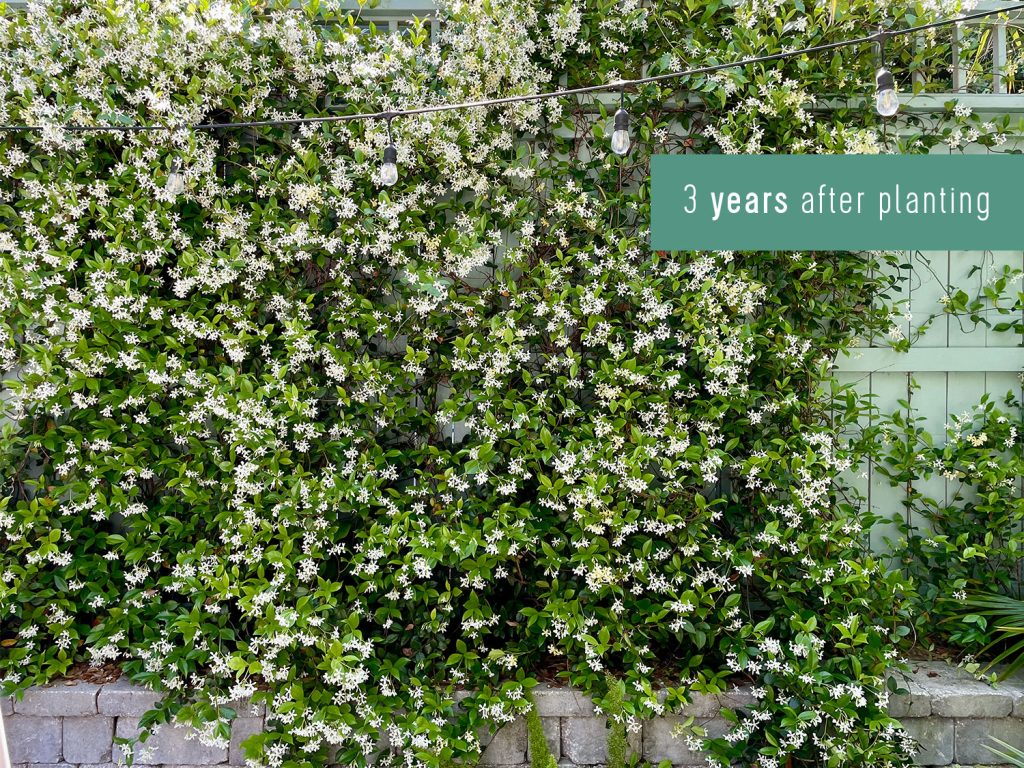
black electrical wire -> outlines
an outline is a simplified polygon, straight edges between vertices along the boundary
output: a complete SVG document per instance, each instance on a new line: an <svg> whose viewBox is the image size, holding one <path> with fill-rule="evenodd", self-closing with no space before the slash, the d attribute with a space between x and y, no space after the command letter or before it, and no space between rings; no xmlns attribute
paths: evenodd
<svg viewBox="0 0 1024 768"><path fill-rule="evenodd" d="M211 122L185 126L147 125L0 125L0 132L37 132L47 130L61 130L69 132L98 132L109 131L130 133L159 131L174 132L180 131L340 123L361 120L380 120L389 122L395 118L449 111L531 102L606 91L623 90L637 86L757 64L783 60L811 54L871 43L879 43L891 37L908 35L1000 14L1024 9L1024 2L1000 8L985 10L895 30L882 29L869 35L798 49L646 77L554 91L449 104L432 105L405 109L341 115L230 122Z"/></svg>

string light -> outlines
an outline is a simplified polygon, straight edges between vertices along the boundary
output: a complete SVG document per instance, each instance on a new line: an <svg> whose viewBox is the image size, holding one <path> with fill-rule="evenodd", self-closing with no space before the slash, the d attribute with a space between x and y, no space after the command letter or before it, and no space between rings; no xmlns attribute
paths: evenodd
<svg viewBox="0 0 1024 768"><path fill-rule="evenodd" d="M165 189L171 196L176 197L183 193L185 189L185 180L180 159L176 157L173 162L165 184Z"/></svg>
<svg viewBox="0 0 1024 768"><path fill-rule="evenodd" d="M381 184L385 186L393 186L398 180L397 155L397 149L392 140L391 127L391 120L390 116L387 123L388 131L388 143L383 152L383 162L380 171L380 176Z"/></svg>
<svg viewBox="0 0 1024 768"><path fill-rule="evenodd" d="M883 66L876 74L876 109L879 115L885 117L892 117L898 112L900 104L898 95L895 88L894 78L891 72Z"/></svg>
<svg viewBox="0 0 1024 768"><path fill-rule="evenodd" d="M878 33L879 55L880 66L876 73L876 110L881 117L892 117L898 112L900 105L899 99L896 89L894 75L886 68L885 59L885 41L888 34L881 28Z"/></svg>
<svg viewBox="0 0 1024 768"><path fill-rule="evenodd" d="M620 97L620 106L614 116L614 128L611 139L611 150L616 154L622 156L628 153L631 143L629 131L629 124L630 118L628 113L624 107L624 88Z"/></svg>
<svg viewBox="0 0 1024 768"><path fill-rule="evenodd" d="M60 125L0 125L0 132L42 132L57 129L69 132L120 132L125 133L173 131L182 129L203 130L326 124L363 120L377 120L529 102L629 88L699 75L704 75L761 63L775 62L843 48L880 42L880 34L874 33L870 35L700 67L629 80L623 80L613 84L602 84L538 93L456 103L430 105L399 110L352 114L228 122L212 122L176 127L164 125L131 124L93 125L72 124ZM1024 1L1000 8L993 8L905 28L883 32L885 37L905 36L1001 14L1024 10ZM876 86L881 86L879 80L884 73L881 69L876 75Z"/></svg>
<svg viewBox="0 0 1024 768"><path fill-rule="evenodd" d="M393 186L398 180L397 155L397 149L393 144L389 144L384 150L383 155L383 163L381 167L381 183L386 186Z"/></svg>

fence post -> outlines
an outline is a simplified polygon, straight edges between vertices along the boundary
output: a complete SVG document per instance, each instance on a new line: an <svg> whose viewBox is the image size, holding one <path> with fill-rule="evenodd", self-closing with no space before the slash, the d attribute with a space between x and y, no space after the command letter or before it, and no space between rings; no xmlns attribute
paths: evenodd
<svg viewBox="0 0 1024 768"><path fill-rule="evenodd" d="M962 64L962 58L961 43L962 39L961 24L953 24L952 37L952 88L954 92L962 92L966 91L967 79L967 74Z"/></svg>
<svg viewBox="0 0 1024 768"><path fill-rule="evenodd" d="M998 19L992 23L992 91L999 94L1007 92L1006 81L1007 51L1006 42L1006 25L1002 19Z"/></svg>

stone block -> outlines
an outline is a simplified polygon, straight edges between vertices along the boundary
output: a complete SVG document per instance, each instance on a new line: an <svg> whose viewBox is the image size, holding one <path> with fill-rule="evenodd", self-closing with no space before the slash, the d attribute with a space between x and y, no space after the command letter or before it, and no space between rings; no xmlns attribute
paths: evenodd
<svg viewBox="0 0 1024 768"><path fill-rule="evenodd" d="M699 719L718 718L723 708L736 710L751 708L756 702L748 685L731 689L724 693L712 694L694 692L690 694L690 703L680 708L677 713L686 716L692 716ZM658 701L664 704L667 700L667 692L664 688L657 692Z"/></svg>
<svg viewBox="0 0 1024 768"><path fill-rule="evenodd" d="M541 721L548 749L552 755L557 761L561 756L561 722L560 718L554 717L542 717ZM532 760L532 755L528 744L527 757Z"/></svg>
<svg viewBox="0 0 1024 768"><path fill-rule="evenodd" d="M566 762L577 765L599 765L607 762L607 742L608 736L607 719L602 717L586 717L584 718L566 718L562 720L561 731L561 758ZM631 751L636 754L640 753L642 745L641 733L631 733L627 732L627 737Z"/></svg>
<svg viewBox="0 0 1024 768"><path fill-rule="evenodd" d="M86 683L48 685L29 689L20 703L0 698L14 767L35 768L115 768L125 749L117 745L111 750L112 737L131 738L138 734L137 719L158 704L162 694L122 681L100 686ZM914 762L928 766L995 766L1001 763L987 748L993 736L1024 750L1024 675L990 686L965 671L942 663L920 663L909 678L897 679L909 694L890 697L890 714L900 719L920 747ZM597 766L607 762L607 720L595 714L591 698L570 688L539 686L532 691L550 751L563 766ZM244 765L243 741L264 728L263 706L244 701L228 704L241 715L233 721L230 745L213 748L202 744L190 727L165 725L134 753L143 768L208 768L217 764ZM729 724L717 716L721 707L742 709L754 703L747 687L716 695L696 694L682 712L645 723L641 734L629 733L630 748L653 765L668 759L677 768L706 765L704 752L689 749L685 739L672 736L674 727L692 715L712 738L728 732ZM515 768L529 764L525 719L519 719L492 735L482 735L482 765Z"/></svg>
<svg viewBox="0 0 1024 768"><path fill-rule="evenodd" d="M578 765L593 765L605 763L607 756L607 730L605 720L592 717L574 718L565 718L562 722L562 734L561 755L571 763Z"/></svg>
<svg viewBox="0 0 1024 768"><path fill-rule="evenodd" d="M1012 677L996 684L996 688L1005 692L1011 697L1013 704L1011 713L1013 717L1024 718L1024 676L1019 673Z"/></svg>
<svg viewBox="0 0 1024 768"><path fill-rule="evenodd" d="M263 718L265 715L265 702L259 702L255 703L248 699L232 700L223 705L236 711L237 717L250 719L253 718Z"/></svg>
<svg viewBox="0 0 1024 768"><path fill-rule="evenodd" d="M41 717L15 714L4 720L10 758L12 763L61 763L61 719L56 717Z"/></svg>
<svg viewBox="0 0 1024 768"><path fill-rule="evenodd" d="M570 688L561 688L544 685L538 685L531 691L538 714L542 717L588 717L594 714L593 702L589 696Z"/></svg>
<svg viewBox="0 0 1024 768"><path fill-rule="evenodd" d="M76 681L69 685L61 683L31 687L25 693L23 698L14 702L14 713L40 717L83 716L95 714L97 710L97 695L101 687L96 684Z"/></svg>
<svg viewBox="0 0 1024 768"><path fill-rule="evenodd" d="M725 695L721 695L698 693L692 693L691 701L679 710L679 714L685 717L707 718L718 716L723 707L735 708L741 705L732 701L739 702L738 698L730 697L728 703Z"/></svg>
<svg viewBox="0 0 1024 768"><path fill-rule="evenodd" d="M90 717L67 717L63 719L63 758L70 763L98 763L109 762L112 757L111 751L114 728L114 718L95 715Z"/></svg>
<svg viewBox="0 0 1024 768"><path fill-rule="evenodd" d="M912 681L921 685L931 699L931 715L947 718L996 718L1008 716L1013 708L1013 695L1004 687L995 687L977 679L967 671L941 662L915 662L911 677Z"/></svg>
<svg viewBox="0 0 1024 768"><path fill-rule="evenodd" d="M248 737L260 733L264 727L263 717L238 717L231 724L231 739L229 749L229 763L233 765L245 765L245 756L242 744Z"/></svg>
<svg viewBox="0 0 1024 768"><path fill-rule="evenodd" d="M706 755L703 751L690 749L685 738L672 735L677 727L690 718L680 716L665 716L644 723L642 752L644 760L655 765L664 760L669 760L675 765L706 765ZM730 725L720 717L705 721L697 720L692 724L704 728L708 738L717 738L728 732Z"/></svg>
<svg viewBox="0 0 1024 768"><path fill-rule="evenodd" d="M228 762L228 747L215 747L204 745L199 741L195 730L187 726L165 724L145 741L134 746L134 755L136 760L153 764L174 765L211 765ZM117 719L115 731L116 738L135 738L141 732L133 718L126 717ZM127 756L128 749L125 745L115 744L113 750L113 758L116 763Z"/></svg>
<svg viewBox="0 0 1024 768"><path fill-rule="evenodd" d="M921 660L909 661L910 671L910 677L923 685L927 686L930 681L940 681L959 678L965 676L969 679L974 679L972 675L964 669L953 666L948 661L942 660L929 661Z"/></svg>
<svg viewBox="0 0 1024 768"><path fill-rule="evenodd" d="M97 697L97 709L100 714L116 717L132 717L137 719L156 706L162 698L162 694L131 683L123 677L112 683L102 685Z"/></svg>
<svg viewBox="0 0 1024 768"><path fill-rule="evenodd" d="M527 734L525 718L520 718L503 726L487 740L480 761L480 765L520 765L527 762L526 754L527 750ZM485 736L481 743L489 737Z"/></svg>
<svg viewBox="0 0 1024 768"><path fill-rule="evenodd" d="M955 758L957 762L976 765L986 765L997 764L1001 762L986 746L986 744L998 748L990 739L996 738L1018 749L1024 749L1024 721L1013 718L989 719L975 719L957 720L955 724Z"/></svg>
<svg viewBox="0 0 1024 768"><path fill-rule="evenodd" d="M9 716L14 714L14 699L11 697L0 697L0 713L4 716Z"/></svg>
<svg viewBox="0 0 1024 768"><path fill-rule="evenodd" d="M727 708L735 710L742 709L749 709L755 706L757 702L749 686L744 686L729 690L725 693L717 694L716 698L719 705L719 709L711 711L709 715L717 718L720 712L720 708Z"/></svg>
<svg viewBox="0 0 1024 768"><path fill-rule="evenodd" d="M1012 697L1005 691L990 689L983 691L954 690L940 689L932 694L931 711L932 717L951 718L1004 718L1011 714L1013 707Z"/></svg>
<svg viewBox="0 0 1024 768"><path fill-rule="evenodd" d="M900 689L905 689L909 693L900 695L890 694L888 710L889 715L896 718L914 718L927 717L931 715L931 694L917 679L905 679L901 676L894 676Z"/></svg>
<svg viewBox="0 0 1024 768"><path fill-rule="evenodd" d="M918 750L914 757L914 761L916 765L937 766L951 765L954 758L954 720L945 718L930 717L926 718L908 718L901 721L908 734L918 743Z"/></svg>

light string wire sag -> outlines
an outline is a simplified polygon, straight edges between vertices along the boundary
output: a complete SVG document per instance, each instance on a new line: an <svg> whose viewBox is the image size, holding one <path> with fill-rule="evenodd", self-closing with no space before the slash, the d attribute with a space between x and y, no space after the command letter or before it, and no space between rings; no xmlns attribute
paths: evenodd
<svg viewBox="0 0 1024 768"><path fill-rule="evenodd" d="M639 86L748 66L755 64L779 61L854 46L883 42L892 37L909 35L1024 9L1024 2L999 8L984 10L899 29L882 29L871 34L813 46L639 78L551 91L471 101L340 115L223 122L209 122L187 125L132 124L128 125L107 124L101 125L68 124L34 125L0 125L1 132L35 132L58 130L73 132L173 132L185 130L205 130L341 123L363 120L379 120L390 121L400 117L409 117L426 114L525 103L593 93L633 89Z"/></svg>

